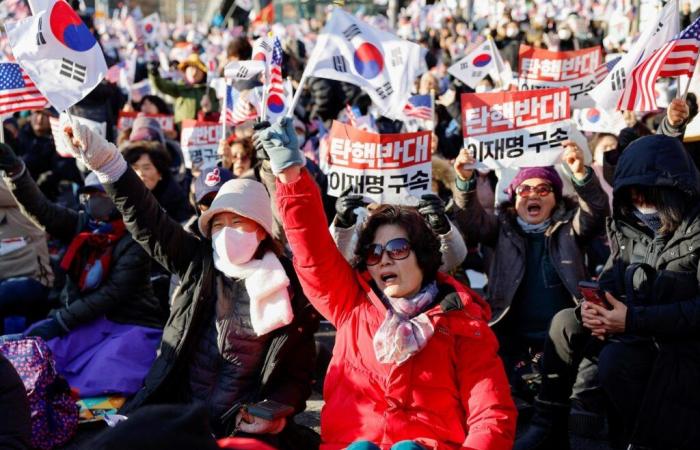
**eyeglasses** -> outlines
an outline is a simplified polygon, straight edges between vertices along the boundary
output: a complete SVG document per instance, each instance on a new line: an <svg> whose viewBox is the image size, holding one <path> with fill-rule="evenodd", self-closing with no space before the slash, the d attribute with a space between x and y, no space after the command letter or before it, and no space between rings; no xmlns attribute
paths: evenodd
<svg viewBox="0 0 700 450"><path fill-rule="evenodd" d="M406 238L398 238L390 240L384 247L380 244L372 244L367 246L365 250L365 262L367 266L372 266L378 264L382 259L385 250L392 260L402 260L407 258L411 251L411 244Z"/></svg>
<svg viewBox="0 0 700 450"><path fill-rule="evenodd" d="M535 192L539 197L545 197L553 192L553 187L548 184L540 184L536 186L521 185L516 188L515 193L519 196L525 198L530 196L531 192Z"/></svg>

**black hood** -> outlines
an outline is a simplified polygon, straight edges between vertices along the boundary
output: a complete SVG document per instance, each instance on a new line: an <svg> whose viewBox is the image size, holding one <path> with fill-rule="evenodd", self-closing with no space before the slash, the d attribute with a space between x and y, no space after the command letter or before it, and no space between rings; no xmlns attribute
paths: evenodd
<svg viewBox="0 0 700 450"><path fill-rule="evenodd" d="M662 135L650 135L634 140L625 150L620 157L615 171L613 185L614 193L618 193L621 188L634 185L641 186L666 186L678 189L692 196L700 196L700 174L690 156L678 139Z"/></svg>

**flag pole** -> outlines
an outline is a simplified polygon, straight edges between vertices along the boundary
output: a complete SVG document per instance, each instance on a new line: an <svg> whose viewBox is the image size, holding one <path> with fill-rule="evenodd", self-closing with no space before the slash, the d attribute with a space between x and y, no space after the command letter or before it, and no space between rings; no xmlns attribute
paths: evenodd
<svg viewBox="0 0 700 450"><path fill-rule="evenodd" d="M436 121L435 100L435 89L431 89L430 92L431 106L432 114L431 112L432 122L432 126L434 132Z"/></svg>
<svg viewBox="0 0 700 450"><path fill-rule="evenodd" d="M298 87L293 96L292 101L286 114L286 117L293 117L294 111L299 100L308 76L305 70L300 79ZM308 65L307 68L308 70Z"/></svg>
<svg viewBox="0 0 700 450"><path fill-rule="evenodd" d="M224 107L221 112L222 137L222 141L226 139L226 128L227 122L226 117L228 109L228 89L229 87L227 82L226 84L226 89L225 89L223 101Z"/></svg>
<svg viewBox="0 0 700 450"><path fill-rule="evenodd" d="M0 141L1 143L5 143L5 136L4 125L5 117L4 115L0 115Z"/></svg>

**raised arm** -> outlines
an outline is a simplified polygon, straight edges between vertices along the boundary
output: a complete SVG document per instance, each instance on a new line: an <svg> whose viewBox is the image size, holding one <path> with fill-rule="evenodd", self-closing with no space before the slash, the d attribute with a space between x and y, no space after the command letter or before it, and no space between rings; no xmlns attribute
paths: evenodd
<svg viewBox="0 0 700 450"><path fill-rule="evenodd" d="M157 68L149 70L149 79L159 91L163 93L172 97L179 97L182 95L181 90L179 84L172 81L162 78L158 72Z"/></svg>
<svg viewBox="0 0 700 450"><path fill-rule="evenodd" d="M84 164L93 170L121 213L125 223L134 240L142 246L147 253L172 272L182 276L189 267L193 259L203 244L200 240L184 230L181 225L170 218L133 170L129 167L116 147L81 124L75 124L71 129L75 136L71 136L70 146L76 157L82 160Z"/></svg>
<svg viewBox="0 0 700 450"><path fill-rule="evenodd" d="M79 219L79 213L71 209L59 206L52 203L45 197L29 174L23 162L7 144L0 144L0 170L4 171L7 177L6 181L24 213L53 236L64 241L70 241L78 231Z"/></svg>
<svg viewBox="0 0 700 450"><path fill-rule="evenodd" d="M326 220L319 189L306 169L302 168L304 163L302 154L299 150L291 120L285 118L281 123L261 131L257 138L263 145L269 156L272 170L277 175L277 205L288 241L294 255L294 266L304 291L310 301L323 316L337 326L345 320L364 294L353 270L337 248L326 226Z"/></svg>

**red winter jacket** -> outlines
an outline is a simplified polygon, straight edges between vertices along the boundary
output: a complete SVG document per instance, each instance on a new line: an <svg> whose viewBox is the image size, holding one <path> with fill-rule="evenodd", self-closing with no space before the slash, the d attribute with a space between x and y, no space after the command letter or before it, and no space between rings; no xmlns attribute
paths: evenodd
<svg viewBox="0 0 700 450"><path fill-rule="evenodd" d="M440 304L427 312L435 327L435 333L424 349L400 366L378 363L371 340L386 315L386 308L367 283L368 275L356 273L337 249L328 231L318 188L306 171L302 170L301 179L289 184L277 183L277 203L287 237L294 255L294 265L305 293L311 302L337 329L335 346L324 386L324 406L321 417L322 450L341 449L358 440L370 440L384 449L401 440L414 440L429 449L511 450L513 443L517 415L502 364L497 354L497 340L487 324L490 314L488 307L478 296L451 277L443 274L438 274L438 285L441 296Z"/></svg>

